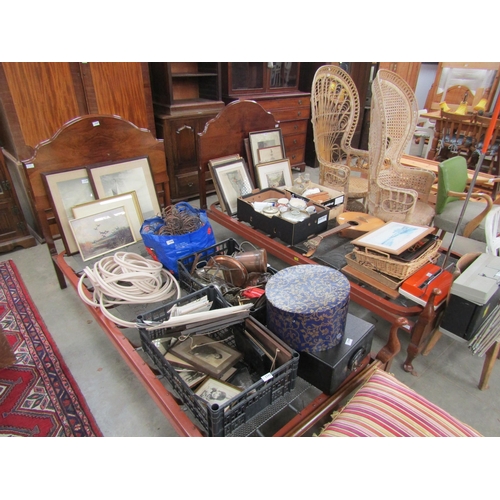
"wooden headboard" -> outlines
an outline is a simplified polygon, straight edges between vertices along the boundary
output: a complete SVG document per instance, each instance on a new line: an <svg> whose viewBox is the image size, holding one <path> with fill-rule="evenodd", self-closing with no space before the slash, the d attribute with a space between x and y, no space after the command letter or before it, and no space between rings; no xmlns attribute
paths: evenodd
<svg viewBox="0 0 500 500"><path fill-rule="evenodd" d="M42 175L105 162L113 162L147 156L150 164L160 207L170 206L170 191L163 140L156 139L149 130L140 128L118 116L110 115L86 115L72 120L61 127L52 138L39 144L35 149L34 155L23 162L28 183L29 194L35 214L38 220L52 257L57 253L54 242L59 236L60 232L55 234L53 228L57 222L51 206L49 195L46 191ZM61 271L55 265L61 287L66 287Z"/></svg>
<svg viewBox="0 0 500 500"><path fill-rule="evenodd" d="M207 208L206 197L206 175L209 160L234 154L246 157L244 139L248 138L249 132L274 129L279 126L279 122L259 104L254 101L234 101L229 104L214 118L207 122L204 131L198 135L199 163L199 179L200 207Z"/></svg>

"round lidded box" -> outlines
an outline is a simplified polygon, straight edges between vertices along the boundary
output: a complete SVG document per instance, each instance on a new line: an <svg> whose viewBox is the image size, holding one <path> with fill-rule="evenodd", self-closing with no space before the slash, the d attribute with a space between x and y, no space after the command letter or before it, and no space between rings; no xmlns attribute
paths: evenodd
<svg viewBox="0 0 500 500"><path fill-rule="evenodd" d="M271 277L266 285L267 309L267 327L290 346L297 351L313 352L326 350L339 344L342 340L345 331L350 293L350 284L346 277L337 270L322 265L298 265L283 269Z"/></svg>

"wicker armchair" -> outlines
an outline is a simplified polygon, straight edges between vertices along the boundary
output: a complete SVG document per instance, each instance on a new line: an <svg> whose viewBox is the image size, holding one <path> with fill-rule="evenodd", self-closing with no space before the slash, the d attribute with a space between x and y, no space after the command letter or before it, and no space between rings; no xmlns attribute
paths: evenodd
<svg viewBox="0 0 500 500"><path fill-rule="evenodd" d="M369 146L370 184L368 202L368 213L385 221L395 221L429 226L434 216L434 210L428 203L430 192L436 176L430 171L401 165L401 157L414 132L418 113L414 92L403 79L393 72L386 70L379 70L372 84L372 101Z"/></svg>
<svg viewBox="0 0 500 500"><path fill-rule="evenodd" d="M320 166L319 179L319 184L344 192L347 199L363 199L363 207L366 207L366 199L368 192L368 152L351 147L351 141L356 129L360 112L359 96L355 85L350 76L338 66L322 66L316 72L313 80L311 96L312 122L316 155Z"/></svg>

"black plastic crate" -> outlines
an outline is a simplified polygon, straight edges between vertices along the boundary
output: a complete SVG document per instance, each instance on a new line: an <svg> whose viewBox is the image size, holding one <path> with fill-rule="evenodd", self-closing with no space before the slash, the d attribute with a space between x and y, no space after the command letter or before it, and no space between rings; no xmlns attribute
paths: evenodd
<svg viewBox="0 0 500 500"><path fill-rule="evenodd" d="M243 363L251 370L256 370L259 375L262 367L255 364L256 360L245 350L247 339L245 329L258 330L264 333L269 341L278 346L287 359L268 374L265 374L249 387L230 400L221 405L208 403L194 393L178 374L173 366L168 362L155 344L155 340L172 335L172 329L162 328L155 330L147 330L148 321L161 322L168 318L168 312L172 306L180 301L175 301L160 308L138 316L137 320L143 349L150 357L161 373L171 385L177 396L192 413L208 436L220 437L230 435L238 428L278 399L294 389L298 369L299 355L254 318L249 316L246 320L206 335L244 353ZM206 288L182 298L183 304L200 297L208 293L213 294L213 286L210 292ZM215 300L215 304L224 308L223 302Z"/></svg>
<svg viewBox="0 0 500 500"><path fill-rule="evenodd" d="M191 273L194 264L201 268L213 257L223 255L231 256L236 252L242 251L237 241L232 238L229 238L217 244L186 256L178 260L178 265L179 283L181 287L189 293L199 290L210 285ZM265 301L259 306L251 309L251 315L264 324L266 324L266 304ZM272 275L276 274L277 270L268 264L267 271Z"/></svg>

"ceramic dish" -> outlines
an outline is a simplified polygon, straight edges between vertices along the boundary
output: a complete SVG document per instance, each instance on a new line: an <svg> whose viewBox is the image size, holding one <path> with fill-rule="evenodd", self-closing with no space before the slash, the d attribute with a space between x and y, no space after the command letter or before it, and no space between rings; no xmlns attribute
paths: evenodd
<svg viewBox="0 0 500 500"><path fill-rule="evenodd" d="M306 212L294 209L289 211L281 213L281 217L286 220L293 223L301 222L309 218L309 214Z"/></svg>
<svg viewBox="0 0 500 500"><path fill-rule="evenodd" d="M306 205L307 205L306 201L299 198L292 198L289 200L289 204L291 208L293 208L301 210L305 209Z"/></svg>

